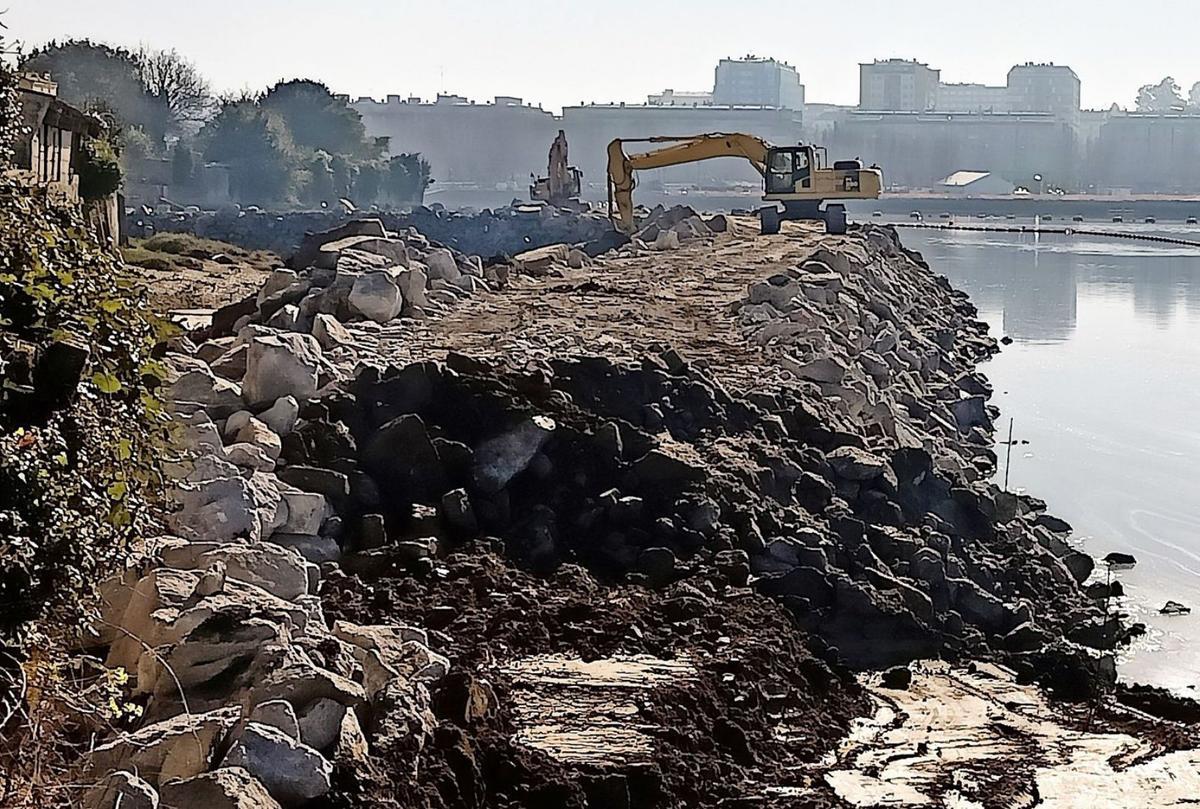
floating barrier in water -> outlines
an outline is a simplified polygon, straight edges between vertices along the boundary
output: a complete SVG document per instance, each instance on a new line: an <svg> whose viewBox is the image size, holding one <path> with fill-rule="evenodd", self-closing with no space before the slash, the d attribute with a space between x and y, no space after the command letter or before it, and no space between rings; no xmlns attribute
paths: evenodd
<svg viewBox="0 0 1200 809"><path fill-rule="evenodd" d="M1044 234L1055 235L1079 235L1122 239L1200 248L1200 242L1157 235L1071 228L1052 228L1025 226L1002 227L929 223L898 222L893 225L899 228L980 232Z"/></svg>

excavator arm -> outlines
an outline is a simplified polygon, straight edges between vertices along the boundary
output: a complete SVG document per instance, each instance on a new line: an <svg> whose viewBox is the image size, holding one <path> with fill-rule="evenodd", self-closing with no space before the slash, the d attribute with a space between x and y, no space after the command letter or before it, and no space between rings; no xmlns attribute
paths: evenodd
<svg viewBox="0 0 1200 809"><path fill-rule="evenodd" d="M711 133L697 136L679 137L659 137L631 140L614 139L608 146L608 177L609 215L620 230L630 234L634 226L632 193L636 185L634 171L691 163L718 157L741 157L750 162L759 173L765 175L769 144L751 135L732 133ZM631 155L625 153L625 143L649 143L666 145L648 152Z"/></svg>

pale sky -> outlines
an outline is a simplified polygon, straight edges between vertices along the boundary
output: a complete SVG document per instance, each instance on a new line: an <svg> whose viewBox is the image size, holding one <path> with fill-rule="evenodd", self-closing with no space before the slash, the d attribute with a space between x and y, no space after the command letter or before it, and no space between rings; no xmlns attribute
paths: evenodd
<svg viewBox="0 0 1200 809"><path fill-rule="evenodd" d="M600 0L585 2L540 0L8 0L7 39L32 46L53 38L85 37L130 47L175 48L196 63L218 91L259 89L285 78L316 78L351 96L417 95L429 99L442 90L481 100L512 94L554 110L583 101L644 101L648 92L711 88L715 63L724 56L772 56L797 66L810 102L857 103L858 62L894 56L919 59L941 69L943 81L1003 84L1009 66L1021 61L1051 61L1072 66L1081 77L1084 107L1131 106L1139 86L1172 74L1186 92L1200 77L1200 62L1194 57L1200 28L1200 4L1190 0L998 0L992 2L907 0L848 0L824 3L799 0Z"/></svg>

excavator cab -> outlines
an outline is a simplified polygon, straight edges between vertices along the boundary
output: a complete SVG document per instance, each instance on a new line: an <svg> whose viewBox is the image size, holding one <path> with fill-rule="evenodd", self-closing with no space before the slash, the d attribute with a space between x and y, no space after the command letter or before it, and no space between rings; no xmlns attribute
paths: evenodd
<svg viewBox="0 0 1200 809"><path fill-rule="evenodd" d="M811 147L797 146L795 147L772 147L767 153L767 171L765 179L766 195L783 194L791 194L811 186L812 162Z"/></svg>

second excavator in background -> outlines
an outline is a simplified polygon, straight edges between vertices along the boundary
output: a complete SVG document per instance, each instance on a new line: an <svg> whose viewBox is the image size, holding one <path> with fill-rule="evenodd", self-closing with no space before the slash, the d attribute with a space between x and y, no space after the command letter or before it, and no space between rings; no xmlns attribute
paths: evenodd
<svg viewBox="0 0 1200 809"><path fill-rule="evenodd" d="M547 176L543 178L535 178L530 188L531 199L546 202L557 207L571 207L578 204L582 182L582 172L577 168L569 165L569 155L567 139L563 130L559 130L549 150Z"/></svg>
<svg viewBox="0 0 1200 809"><path fill-rule="evenodd" d="M860 160L841 160L829 165L826 149L812 145L774 146L753 135L734 133L711 133L694 136L668 136L639 139L616 139L608 146L608 180L609 214L620 231L631 233L635 225L632 193L636 185L635 172L722 157L734 157L747 159L763 178L765 204L759 211L762 234L779 233L781 220L815 220L824 222L828 233L841 234L846 232L847 223L845 205L827 204L827 200L879 198L883 185L882 171L876 167L864 168ZM627 143L663 144L659 148L631 155L624 150Z"/></svg>

